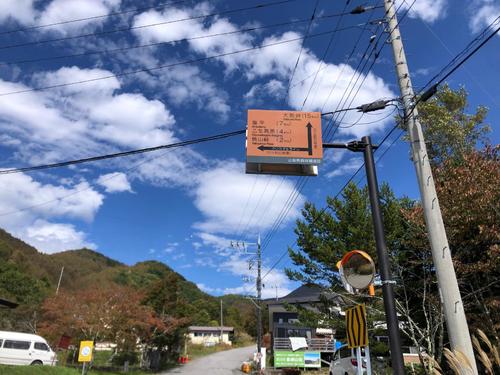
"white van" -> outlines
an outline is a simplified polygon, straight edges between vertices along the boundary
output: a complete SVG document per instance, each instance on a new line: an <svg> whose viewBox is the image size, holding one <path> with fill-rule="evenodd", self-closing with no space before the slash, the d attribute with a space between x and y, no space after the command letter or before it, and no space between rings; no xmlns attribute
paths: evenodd
<svg viewBox="0 0 500 375"><path fill-rule="evenodd" d="M351 349L346 346L343 346L336 350L336 351L330 365L329 371L329 375L357 375L357 366L358 366L356 354L356 349ZM365 374L366 372L366 361L364 348L363 347L361 352L362 360L362 373Z"/></svg>
<svg viewBox="0 0 500 375"><path fill-rule="evenodd" d="M15 365L55 365L57 361L56 355L47 343L45 339L37 335L24 333L4 331L0 331L0 364Z"/></svg>

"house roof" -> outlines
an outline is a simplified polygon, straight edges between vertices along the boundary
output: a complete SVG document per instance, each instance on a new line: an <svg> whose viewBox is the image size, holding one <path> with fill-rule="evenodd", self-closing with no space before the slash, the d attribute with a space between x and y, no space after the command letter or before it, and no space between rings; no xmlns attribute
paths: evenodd
<svg viewBox="0 0 500 375"><path fill-rule="evenodd" d="M269 305L280 305L286 303L302 303L319 302L321 299L321 297L326 298L333 300L337 300L338 303L343 304L343 301L341 296L335 293L329 291L316 284L304 284L287 295L283 297L276 299L268 299L263 302Z"/></svg>
<svg viewBox="0 0 500 375"><path fill-rule="evenodd" d="M219 332L221 331L221 327L205 326L189 326L189 332ZM230 332L234 331L234 327L231 327L225 326L223 327L222 328L223 332Z"/></svg>

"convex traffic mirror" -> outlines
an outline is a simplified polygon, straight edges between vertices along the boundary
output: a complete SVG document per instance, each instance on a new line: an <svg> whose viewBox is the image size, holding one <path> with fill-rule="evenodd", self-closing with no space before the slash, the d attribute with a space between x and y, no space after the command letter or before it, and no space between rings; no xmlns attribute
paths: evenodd
<svg viewBox="0 0 500 375"><path fill-rule="evenodd" d="M358 250L353 250L344 255L339 265L339 270L343 281L355 289L364 289L372 285L375 274L375 265L371 257L366 252Z"/></svg>

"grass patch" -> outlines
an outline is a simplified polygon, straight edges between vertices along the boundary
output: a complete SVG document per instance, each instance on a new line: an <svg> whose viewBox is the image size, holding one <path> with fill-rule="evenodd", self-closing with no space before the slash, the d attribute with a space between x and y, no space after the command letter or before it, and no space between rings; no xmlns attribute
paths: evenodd
<svg viewBox="0 0 500 375"><path fill-rule="evenodd" d="M81 369L75 369L62 367L40 366L10 366L0 365L0 375L81 375ZM94 370L90 370L87 374L90 375L122 375L124 372L106 372ZM133 375L150 375L152 374L147 372L141 371L130 371L126 374Z"/></svg>

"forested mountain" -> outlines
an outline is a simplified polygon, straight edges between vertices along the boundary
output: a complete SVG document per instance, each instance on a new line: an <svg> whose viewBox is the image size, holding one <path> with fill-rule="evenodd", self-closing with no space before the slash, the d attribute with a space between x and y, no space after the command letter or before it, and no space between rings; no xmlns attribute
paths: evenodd
<svg viewBox="0 0 500 375"><path fill-rule="evenodd" d="M0 229L0 298L8 299L19 303L19 307L14 310L1 309L0 329L31 331L47 330L48 326L55 336L66 332L64 326L48 325L46 321L52 308L59 308L84 290L104 293L109 290L119 290L128 295L133 294L137 304L148 306L158 316L167 316L181 319L184 327L189 324L202 325L217 325L220 320L220 297L223 301L224 315L224 324L233 326L241 333L254 333L255 311L251 302L240 296L214 297L203 292L193 283L189 281L166 265L156 261L147 261L128 266L89 249L71 250L53 254L44 254L29 245ZM58 279L63 265L64 269L58 300L54 300Z"/></svg>

